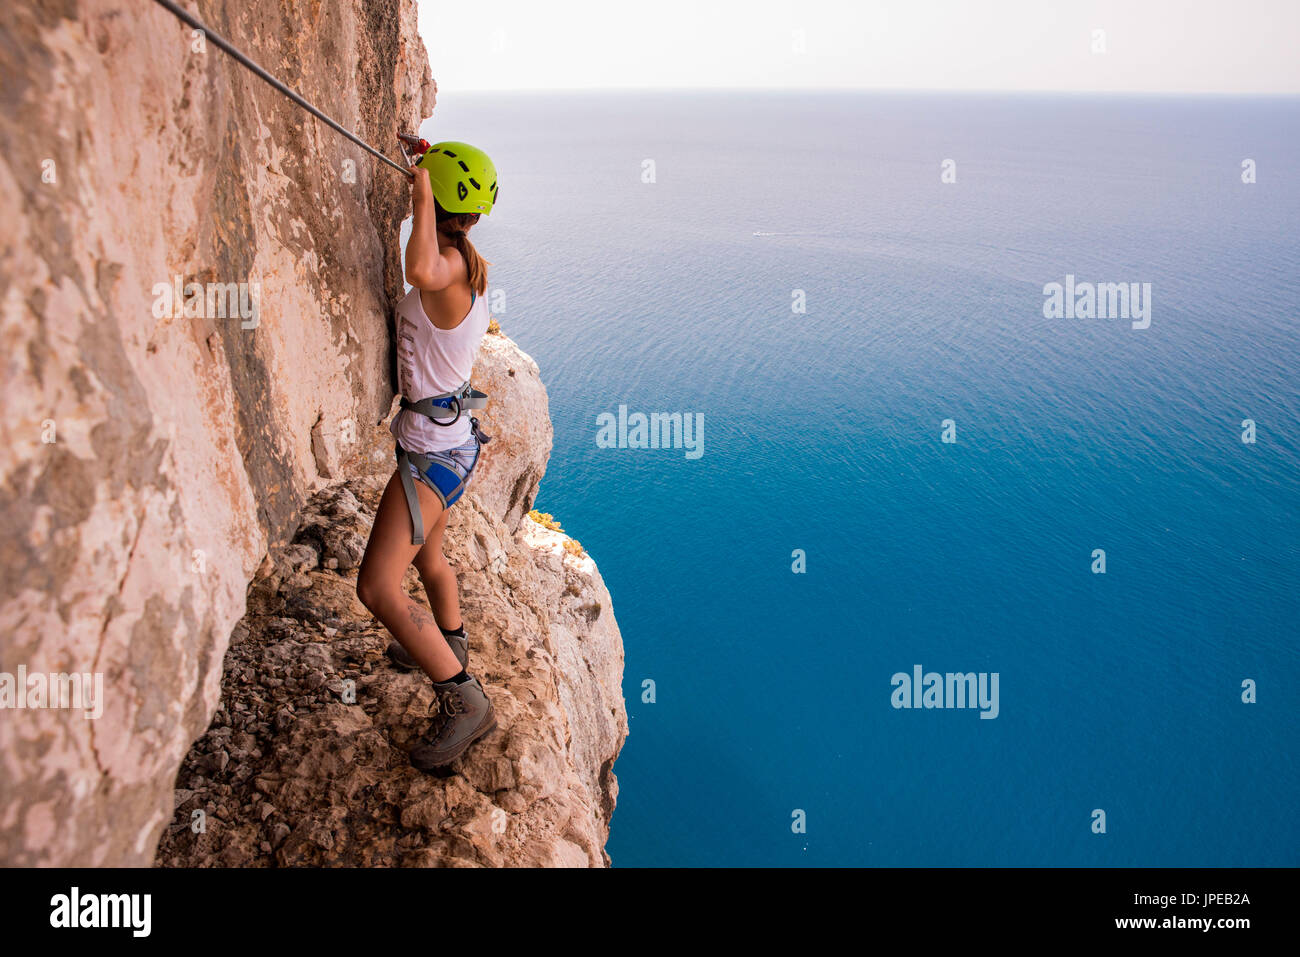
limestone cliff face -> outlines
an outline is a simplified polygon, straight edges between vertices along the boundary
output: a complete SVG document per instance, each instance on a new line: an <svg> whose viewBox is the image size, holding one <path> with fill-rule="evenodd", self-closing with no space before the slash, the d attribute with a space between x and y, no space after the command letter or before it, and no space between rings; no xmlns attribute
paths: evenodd
<svg viewBox="0 0 1300 957"><path fill-rule="evenodd" d="M0 325L4 339L0 457L0 672L102 672L105 710L97 721L71 710L0 711L0 864L149 864L162 835L165 860L246 864L256 859L297 861L599 863L615 787L609 770L627 727L620 693L621 647L605 590L590 560L563 554L525 519L549 455L550 427L535 366L503 337L486 346L476 382L494 396L486 427L498 434L450 533L475 654L504 719L491 749L447 780L409 778L397 753L417 728L420 681L377 670L380 630L352 600L348 578L369 523L369 498L392 453L376 429L392 404L391 306L402 289L397 233L410 205L402 178L303 113L151 3L22 0L0 6L0 221ZM410 0L230 1L190 8L340 122L383 148L433 110L435 91ZM177 308L165 298L173 283L238 288L255 308L232 318L214 308ZM277 809L245 834L236 775L257 765L259 806L278 777ZM180 813L212 805L204 840L182 843L173 829ZM368 822L346 819L358 787L381 794ZM312 602L337 625L290 611ZM345 764L356 775L335 787L326 783ZM316 702L289 697L307 680ZM252 696L277 705L265 722ZM487 812L497 827L475 843ZM352 704L332 689L358 687ZM351 836L327 842L322 827ZM416 812L402 790L423 796Z"/></svg>

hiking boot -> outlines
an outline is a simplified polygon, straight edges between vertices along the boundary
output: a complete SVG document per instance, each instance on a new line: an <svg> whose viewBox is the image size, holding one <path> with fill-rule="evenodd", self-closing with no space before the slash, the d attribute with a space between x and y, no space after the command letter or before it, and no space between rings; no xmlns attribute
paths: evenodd
<svg viewBox="0 0 1300 957"><path fill-rule="evenodd" d="M420 666L403 646L398 641L392 640L386 651L387 655L397 667L406 670L419 670ZM445 640L451 649L462 669L466 669L468 661L468 638L455 635L449 636L444 635Z"/></svg>
<svg viewBox="0 0 1300 957"><path fill-rule="evenodd" d="M434 682L440 712L426 735L410 753L411 764L422 771L447 766L463 753L474 742L496 728L496 722L492 706L477 678L472 678L459 684L452 682Z"/></svg>

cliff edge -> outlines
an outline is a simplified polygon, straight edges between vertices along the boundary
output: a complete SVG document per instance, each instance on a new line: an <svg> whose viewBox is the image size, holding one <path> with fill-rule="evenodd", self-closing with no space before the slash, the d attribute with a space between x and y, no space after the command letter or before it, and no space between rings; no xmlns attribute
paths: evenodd
<svg viewBox="0 0 1300 957"><path fill-rule="evenodd" d="M391 306L402 290L398 233L410 204L402 178L298 109L154 4L80 0L55 5L21 0L0 9L2 109L0 113L0 326L4 339L0 466L0 672L103 675L102 716L59 706L0 711L0 862L9 865L135 865L159 863L599 864L616 789L611 768L626 731L618 631L595 565L526 517L550 452L550 425L537 367L504 337L490 337L474 377L493 400L483 423L495 438L449 528L449 556L459 570L472 659L497 707L501 729L472 750L448 778L414 777L401 750L423 727L427 680L388 671L378 656L385 638L351 592L377 489L391 469L391 445L382 429L393 400ZM335 4L209 2L190 9L334 118L381 147L433 111L435 91L411 0L342 0Z"/></svg>

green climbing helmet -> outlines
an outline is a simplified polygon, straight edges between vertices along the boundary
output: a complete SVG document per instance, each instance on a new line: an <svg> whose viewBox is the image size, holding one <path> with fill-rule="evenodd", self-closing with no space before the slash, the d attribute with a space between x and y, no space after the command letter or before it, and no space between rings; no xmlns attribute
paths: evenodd
<svg viewBox="0 0 1300 957"><path fill-rule="evenodd" d="M439 205L448 213L475 213L490 214L498 195L497 174L492 160L481 150L464 142L446 141L433 144L416 164L428 170L433 194Z"/></svg>

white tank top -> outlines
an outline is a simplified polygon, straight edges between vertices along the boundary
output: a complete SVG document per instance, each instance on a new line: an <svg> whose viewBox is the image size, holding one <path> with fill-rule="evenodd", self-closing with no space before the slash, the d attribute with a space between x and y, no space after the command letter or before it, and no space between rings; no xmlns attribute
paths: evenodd
<svg viewBox="0 0 1300 957"><path fill-rule="evenodd" d="M396 311L398 380L401 393L412 402L455 390L470 378L475 358L488 327L490 317L485 296L475 296L468 313L453 330L438 329L425 314L418 289L413 288L399 304ZM466 444L471 437L470 413L465 411L453 426L440 426L416 412L400 409L390 424L390 431L401 446L409 451L420 452L442 451Z"/></svg>

